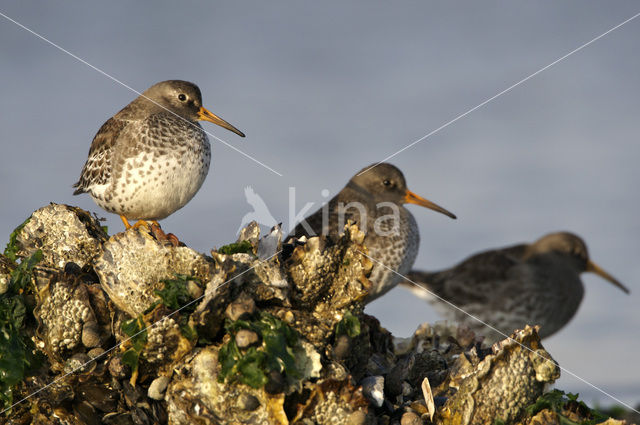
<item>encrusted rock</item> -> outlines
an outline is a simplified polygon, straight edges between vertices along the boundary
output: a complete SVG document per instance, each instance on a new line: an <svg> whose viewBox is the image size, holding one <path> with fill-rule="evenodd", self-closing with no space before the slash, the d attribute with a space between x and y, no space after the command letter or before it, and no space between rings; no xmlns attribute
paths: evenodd
<svg viewBox="0 0 640 425"><path fill-rule="evenodd" d="M368 252L363 244L364 234L354 225L347 225L343 236L333 243L325 237L317 237L309 238L305 245L296 247L285 265L292 284L295 290L293 296L296 302L303 306L313 307L319 313L327 310L338 311L353 304L358 301L362 301L371 285L367 278L371 271L373 265L364 254Z"/></svg>
<svg viewBox="0 0 640 425"><path fill-rule="evenodd" d="M70 351L79 346L82 337L84 324L97 322L92 309L88 292L85 284L79 282L74 279L63 280L68 276L54 273L49 275L49 279L44 280L45 285L39 288L37 295L38 305L34 312L34 314L41 324L39 331L47 346L48 351L55 356L60 356L64 350ZM99 334L90 337L100 340Z"/></svg>
<svg viewBox="0 0 640 425"><path fill-rule="evenodd" d="M540 344L537 328L528 326L523 330L516 331L509 338L492 345L492 353L481 359L472 351L471 356L461 355L453 367L448 383L448 387L457 388L457 392L450 398L437 416L437 423L444 424L464 425L494 423L495 419L499 419L507 423L511 423L523 415L525 408L534 402L541 395L546 384L553 383L560 375L560 370L557 364Z"/></svg>
<svg viewBox="0 0 640 425"><path fill-rule="evenodd" d="M232 302L228 305L225 311L225 316L229 319L233 321L239 320L240 318L249 316L255 312L255 301L250 296L243 292Z"/></svg>
<svg viewBox="0 0 640 425"><path fill-rule="evenodd" d="M283 408L284 398L271 396L264 391L252 388L246 385L220 383L217 378L218 368L218 353L215 347L207 347L198 351L177 370L167 390L166 398L169 417L169 422L173 424L212 423L223 425L243 423L262 424L288 424ZM252 402L252 409L247 409L247 397L253 397L258 403Z"/></svg>
<svg viewBox="0 0 640 425"><path fill-rule="evenodd" d="M176 274L192 276L197 278L204 282L208 282L213 266L211 261L201 254L187 247L178 247L168 246L158 241L143 227L129 229L125 232L114 235L104 244L104 251L95 262L94 268L100 279L102 287L119 309L123 310L134 318L146 310L156 298L154 291L162 287L162 280L175 278Z"/></svg>
<svg viewBox="0 0 640 425"><path fill-rule="evenodd" d="M52 203L35 211L17 235L17 241L20 248L18 255L26 258L40 248L43 253L43 259L40 265L62 269L69 262L76 263L81 267L92 262L102 251L102 243L106 240L107 236L97 220L87 212L79 208L61 204Z"/></svg>
<svg viewBox="0 0 640 425"><path fill-rule="evenodd" d="M341 237L293 240L283 245L279 225L262 238L256 222L243 229L238 242L208 256L157 240L145 228L129 229L107 240L97 221L81 209L53 204L36 212L11 240L8 253L26 256L41 248L45 259L34 267L31 261L21 267L21 290L9 295L26 311L19 336L28 350L32 343L46 354L43 365L12 388L14 401L30 396L12 409L9 420L16 423L77 424L235 424L240 423L310 425L340 424L417 425L423 423L456 424L494 423L496 419L530 425L578 411L574 400L556 412L537 412L533 419L522 413L559 374L557 365L540 345L534 327L514 333L513 338L487 348L471 331L449 324L421 325L412 338L392 344L392 337L376 319L363 313L372 265L365 255L364 234L350 223ZM0 254L0 295L17 263ZM546 394L555 400L558 394Z"/></svg>
<svg viewBox="0 0 640 425"><path fill-rule="evenodd" d="M306 388L311 392L305 404L297 406L297 414L292 423L299 419L304 418L308 421L302 423L312 423L320 425L347 424L364 424L375 423L375 419L370 411L369 403L361 388L355 388L348 379L344 381L322 380L315 384L307 384Z"/></svg>

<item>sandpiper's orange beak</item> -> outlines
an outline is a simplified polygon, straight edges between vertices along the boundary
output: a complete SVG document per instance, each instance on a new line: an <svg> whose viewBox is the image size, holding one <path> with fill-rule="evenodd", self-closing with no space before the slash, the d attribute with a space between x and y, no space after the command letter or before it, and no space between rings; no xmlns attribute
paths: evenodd
<svg viewBox="0 0 640 425"><path fill-rule="evenodd" d="M588 260L586 268L586 272L591 272L596 274L608 281L622 290L629 295L629 289L625 287L625 286L612 276L605 271L592 261Z"/></svg>
<svg viewBox="0 0 640 425"><path fill-rule="evenodd" d="M405 198L404 199L405 203L410 203L422 206L433 210L441 213L448 216L453 219L456 219L456 216L452 213L436 204L408 190L406 190Z"/></svg>
<svg viewBox="0 0 640 425"><path fill-rule="evenodd" d="M208 121L218 125L224 128L233 132L242 137L246 135L232 125L227 122L214 114L205 108L201 107L198 113L198 120Z"/></svg>

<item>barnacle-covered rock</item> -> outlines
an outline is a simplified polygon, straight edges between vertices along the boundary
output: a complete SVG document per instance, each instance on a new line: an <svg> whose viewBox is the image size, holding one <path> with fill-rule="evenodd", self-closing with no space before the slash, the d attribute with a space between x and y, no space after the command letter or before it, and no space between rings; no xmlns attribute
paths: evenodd
<svg viewBox="0 0 640 425"><path fill-rule="evenodd" d="M196 340L193 338L188 338L185 329L189 325L185 323L181 326L177 321L182 319L182 315L176 314L171 317L167 316L169 312L164 306L159 306L151 312L144 316L144 321L146 328L146 342L141 352L141 359L146 362L144 370L152 370L157 375L170 375L174 365L190 352L195 345Z"/></svg>
<svg viewBox="0 0 640 425"><path fill-rule="evenodd" d="M309 238L303 246L297 246L285 264L294 291L292 295L295 304L313 308L315 312L320 313L327 311L338 311L350 306L364 298L372 285L367 278L371 271L373 265L364 254L368 252L363 243L365 234L355 225L346 225L344 235L334 242L325 237L317 237Z"/></svg>
<svg viewBox="0 0 640 425"><path fill-rule="evenodd" d="M560 375L560 370L557 364L541 345L537 331L538 327L527 326L524 330L515 331L510 337L493 345L492 352L482 359L477 356L474 349L469 356L462 354L452 368L451 375L446 383L446 387L457 388L457 392L450 397L438 415L437 424L465 425L493 423L497 419L510 423L522 416L526 407L534 402L541 395L546 384L553 383Z"/></svg>
<svg viewBox="0 0 640 425"><path fill-rule="evenodd" d="M369 402L364 395L361 387L354 387L349 380L339 381L327 379L314 384L307 384L305 390L311 392L304 403L297 406L296 416L291 422L295 424L315 424L319 425L348 424L362 424L375 423Z"/></svg>
<svg viewBox="0 0 640 425"><path fill-rule="evenodd" d="M103 246L103 252L95 261L94 268L100 279L101 285L111 300L120 309L135 317L143 312L149 307L156 297L154 291L162 287L162 280L174 278L178 274L192 276L206 283L209 279L213 266L211 261L203 255L187 247L176 247L164 244L155 239L144 227L137 227L112 236Z"/></svg>
<svg viewBox="0 0 640 425"><path fill-rule="evenodd" d="M183 366L177 369L165 396L170 424L211 424L230 425L242 423L261 424L268 425L289 424L283 408L284 396L271 396L263 389L255 389L249 386L236 383L221 383L218 379L219 366L218 361L218 351L215 347L209 346L198 351L185 362Z"/></svg>
<svg viewBox="0 0 640 425"><path fill-rule="evenodd" d="M258 258L253 254L242 253L228 254L221 254L216 251L210 251L215 264L215 268L206 284L203 297L192 316L193 322L203 334L214 335L218 333L224 323L225 315L234 315L232 305L240 303L254 304L258 302L271 304L279 306L290 307L288 295L289 290L281 270L280 261L277 256L264 260Z"/></svg>
<svg viewBox="0 0 640 425"><path fill-rule="evenodd" d="M124 231L107 240L97 220L78 208L53 204L39 210L11 235L5 256L0 255L0 305L16 317L2 329L24 348L16 353L0 350L3 364L38 366L26 353L38 349L45 352L44 363L0 395L4 408L17 399L31 397L13 407L9 420L16 423L86 424L283 424L416 425L422 423L456 424L534 422L576 413L574 396L567 396L567 402L547 404L545 397L564 397L549 392L530 407L545 385L558 377L558 366L540 345L535 328L527 328L488 349L470 330L448 324L422 325L411 338L396 342L376 319L363 313L372 265L363 246L364 233L350 223L341 237L289 241L283 245L279 225L262 238L256 222L241 231L239 241L212 251L210 256L160 241L144 227ZM21 263L13 258L35 253ZM0 367L1 377L14 372ZM591 420L592 410L579 417ZM522 414L527 405L532 417ZM549 412L548 406L562 406ZM0 414L0 424L8 417Z"/></svg>
<svg viewBox="0 0 640 425"><path fill-rule="evenodd" d="M295 309L291 324L313 344L326 344L334 331L336 324L342 320L346 312L351 311L358 313L364 308L364 300L372 284L367 277L371 272L372 264L366 256L367 250L363 244L364 234L356 225L346 225L344 234L334 241L323 236L309 238L304 245L296 247L284 264L291 287L290 299Z"/></svg>
<svg viewBox="0 0 640 425"><path fill-rule="evenodd" d="M16 239L19 247L18 256L27 257L39 249L43 251L43 259L40 265L62 269L68 261L75 263L81 267L92 262L102 252L102 244L108 237L96 219L87 212L79 208L61 204L52 203L47 206L36 210L18 233Z"/></svg>
<svg viewBox="0 0 640 425"><path fill-rule="evenodd" d="M46 345L47 351L55 357L59 357L64 353L73 351L80 346L84 334L85 342L90 343L87 347L95 347L100 345L100 332L95 315L92 308L88 291L86 285L68 274L49 272L51 281L47 282L41 281L36 294L38 304L34 312L35 317L39 320L40 324L38 331ZM89 335L91 327L96 335Z"/></svg>

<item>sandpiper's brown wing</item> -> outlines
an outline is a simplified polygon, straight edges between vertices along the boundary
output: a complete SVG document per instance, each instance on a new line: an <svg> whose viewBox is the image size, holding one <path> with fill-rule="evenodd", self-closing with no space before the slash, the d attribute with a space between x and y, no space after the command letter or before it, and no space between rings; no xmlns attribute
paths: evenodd
<svg viewBox="0 0 640 425"><path fill-rule="evenodd" d="M461 307L467 304L488 304L496 291L504 291L505 285L512 280L512 274L516 267L522 264L522 257L526 249L526 243L510 247L478 253L468 258L452 268L441 271L431 272L412 270L407 277L416 284L406 280L400 284L409 289L415 294L423 298L430 298L431 296L415 284L426 289L450 302Z"/></svg>
<svg viewBox="0 0 640 425"><path fill-rule="evenodd" d="M91 186L96 185L108 184L111 175L113 155L112 151L120 134L127 125L127 121L112 118L104 123L94 138L91 145L87 161L83 167L80 178L73 186L77 188L74 192L74 196L88 191Z"/></svg>

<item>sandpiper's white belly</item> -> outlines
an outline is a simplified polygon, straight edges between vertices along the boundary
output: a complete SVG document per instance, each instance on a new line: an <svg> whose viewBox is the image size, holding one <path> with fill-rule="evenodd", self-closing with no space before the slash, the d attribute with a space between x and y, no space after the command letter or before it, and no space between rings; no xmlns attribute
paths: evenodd
<svg viewBox="0 0 640 425"><path fill-rule="evenodd" d="M210 166L210 148L205 136L204 141L206 145L202 145L195 149L183 148L169 151L165 150L166 154L160 156L152 150L141 153L125 160L122 173L112 180L111 184L106 197L94 196L95 202L103 208L111 212L122 215L129 219L135 219L158 220L166 217L182 207L193 198L204 182Z"/></svg>

